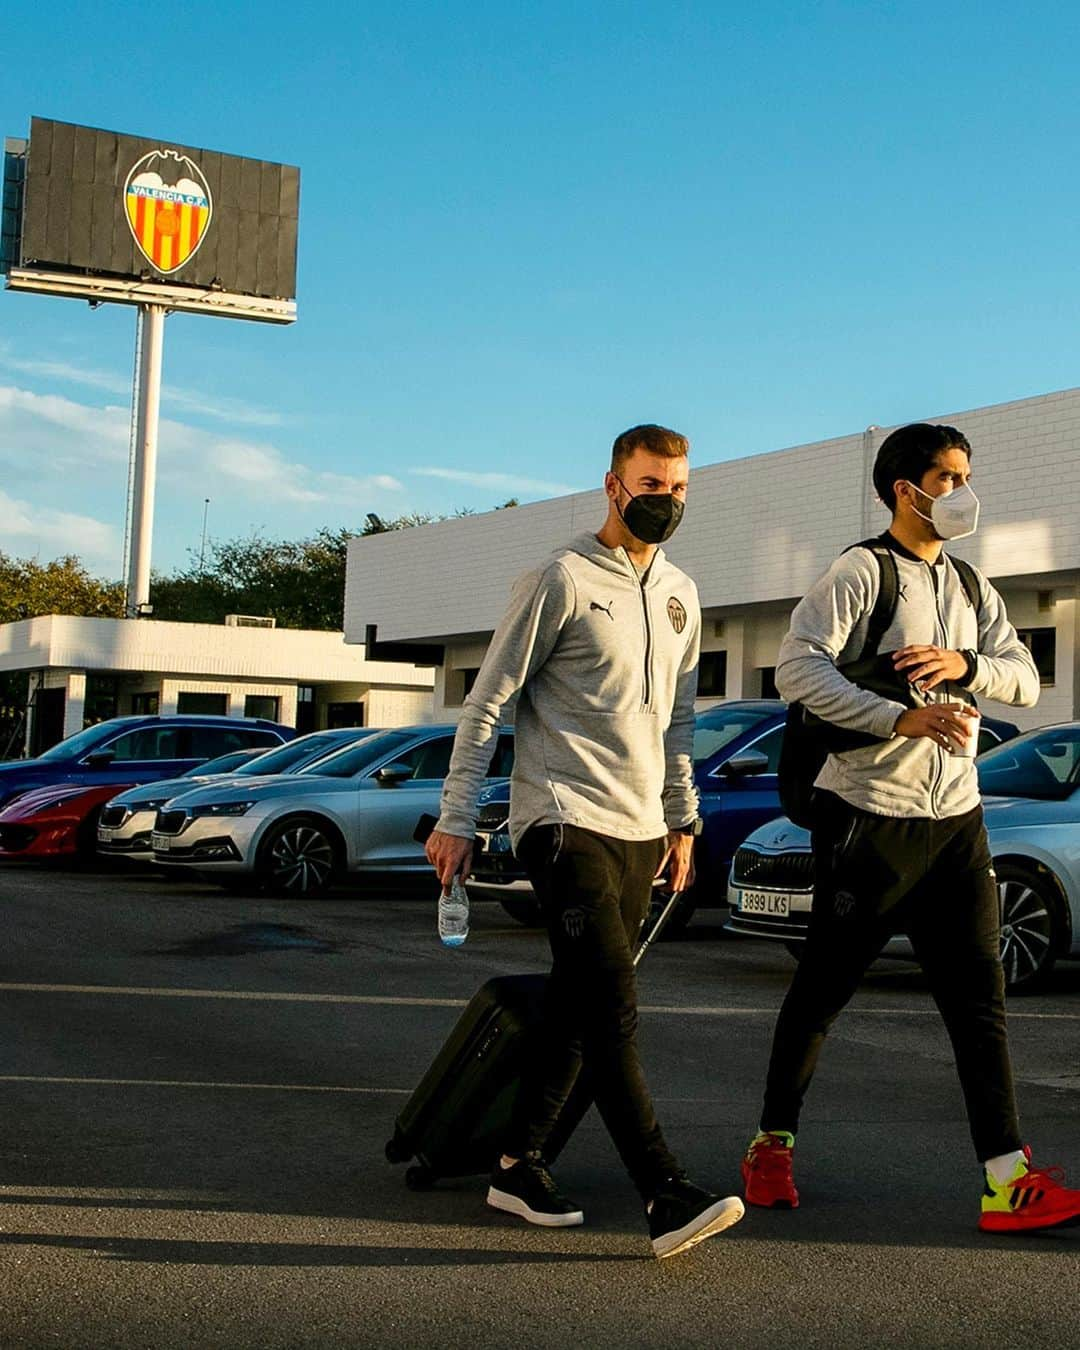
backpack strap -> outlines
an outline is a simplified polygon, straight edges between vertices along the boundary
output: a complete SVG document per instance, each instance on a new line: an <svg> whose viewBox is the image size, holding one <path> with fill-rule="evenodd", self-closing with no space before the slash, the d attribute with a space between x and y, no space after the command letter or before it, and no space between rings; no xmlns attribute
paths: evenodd
<svg viewBox="0 0 1080 1350"><path fill-rule="evenodd" d="M947 555L958 575L966 595L968 602L978 615L981 609L982 597L977 574L971 564L963 559Z"/></svg>
<svg viewBox="0 0 1080 1350"><path fill-rule="evenodd" d="M879 535L878 536L849 545L845 552L858 547L868 549L874 556L878 565L879 577L878 591L868 621L867 631L862 650L858 659L877 655L882 640L893 619L899 599L899 575L894 553Z"/></svg>

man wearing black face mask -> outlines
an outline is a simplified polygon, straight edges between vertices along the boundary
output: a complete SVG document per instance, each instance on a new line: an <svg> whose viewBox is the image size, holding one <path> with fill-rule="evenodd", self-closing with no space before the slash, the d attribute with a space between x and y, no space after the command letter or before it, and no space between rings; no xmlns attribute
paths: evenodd
<svg viewBox="0 0 1080 1350"><path fill-rule="evenodd" d="M682 515L688 486L688 442L674 431L646 424L617 437L605 483L609 514L599 533L582 535L518 581L463 711L437 825L426 850L444 886L469 874L478 798L505 706L516 699L516 748L511 790L510 833L543 908L553 955L540 1052L528 1068L502 1157L495 1161L487 1203L546 1227L583 1223L582 1212L559 1194L544 1162L543 1148L583 1063L588 1067L600 1113L644 1202L654 1253L671 1256L735 1223L744 1213L738 1197L721 1198L689 1183L663 1138L638 1058L636 990L631 956L656 877L666 867L673 890L691 885L698 804L691 770L700 619L696 587L657 547L673 533Z"/></svg>

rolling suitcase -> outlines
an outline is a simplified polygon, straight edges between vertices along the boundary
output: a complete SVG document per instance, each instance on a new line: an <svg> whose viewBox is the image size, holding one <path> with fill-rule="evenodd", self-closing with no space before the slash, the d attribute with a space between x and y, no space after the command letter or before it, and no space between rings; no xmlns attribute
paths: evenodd
<svg viewBox="0 0 1080 1350"><path fill-rule="evenodd" d="M392 1164L416 1159L404 1176L411 1189L427 1189L441 1178L462 1177L490 1172L511 1118L521 1072L540 1022L546 974L493 977L477 991L395 1122L394 1132L384 1151ZM591 1105L593 1096L586 1072L581 1073L545 1146L545 1161L553 1162ZM677 908L680 896L673 894L635 952L634 963L638 964Z"/></svg>

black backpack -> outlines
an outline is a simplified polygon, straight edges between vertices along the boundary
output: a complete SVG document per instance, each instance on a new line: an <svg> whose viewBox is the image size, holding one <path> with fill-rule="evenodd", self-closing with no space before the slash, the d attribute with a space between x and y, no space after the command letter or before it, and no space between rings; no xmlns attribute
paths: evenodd
<svg viewBox="0 0 1080 1350"><path fill-rule="evenodd" d="M814 783L828 755L875 744L881 739L872 734L839 727L809 712L799 701L788 706L778 769L779 797L784 814L796 824L810 830L814 824ZM880 536L848 546L866 548L874 554L880 571L878 592L868 622L866 637L860 655L837 668L853 683L913 707L917 705L907 681L895 673L890 653L879 655L878 647L893 618L899 598L899 574L893 550ZM971 565L961 559L949 557L957 571L969 603L978 611L982 601L977 576ZM974 702L963 690L958 696Z"/></svg>

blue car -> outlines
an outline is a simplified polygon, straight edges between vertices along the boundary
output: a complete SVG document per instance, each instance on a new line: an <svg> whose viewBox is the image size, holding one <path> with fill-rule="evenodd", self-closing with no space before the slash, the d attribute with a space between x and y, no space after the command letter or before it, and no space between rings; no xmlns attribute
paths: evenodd
<svg viewBox="0 0 1080 1350"><path fill-rule="evenodd" d="M699 793L703 831L695 847L696 882L667 926L669 936L683 929L698 906L724 903L727 878L734 850L749 831L780 813L776 776L787 706L780 700L736 700L716 706L697 715L694 739L694 774ZM499 899L508 913L522 923L539 923L539 909L523 870L512 854L508 833L509 781L503 780L484 789L480 796L476 848L470 891Z"/></svg>
<svg viewBox="0 0 1080 1350"><path fill-rule="evenodd" d="M203 762L235 750L272 748L296 737L295 729L265 719L204 715L115 717L72 735L35 758L0 763L0 807L25 792L35 788L70 783L89 785L142 783L181 776Z"/></svg>

